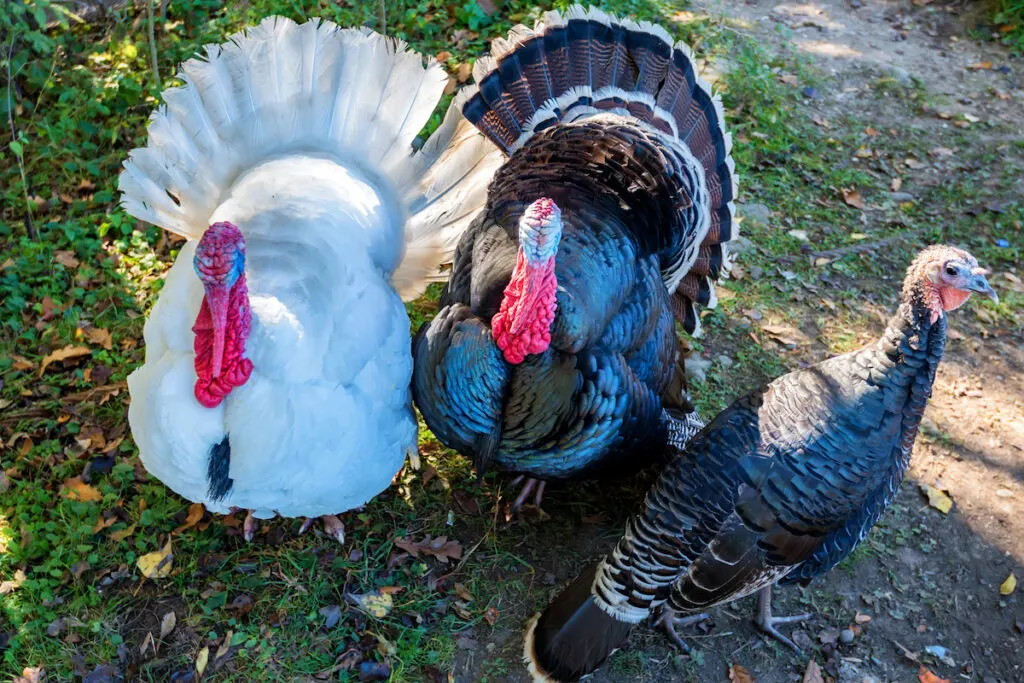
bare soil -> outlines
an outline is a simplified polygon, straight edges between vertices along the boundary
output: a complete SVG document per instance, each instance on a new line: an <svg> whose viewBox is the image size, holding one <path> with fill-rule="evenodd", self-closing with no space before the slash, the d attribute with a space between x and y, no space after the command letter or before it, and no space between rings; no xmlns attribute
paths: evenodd
<svg viewBox="0 0 1024 683"><path fill-rule="evenodd" d="M593 681L728 681L730 666L740 664L761 683L801 681L810 659L817 660L828 680L850 683L916 682L922 664L943 679L995 683L1024 682L1024 590L1002 597L999 586L1011 573L1024 582L1024 336L1021 329L989 324L966 310L951 316L951 339L901 495L868 539L846 562L806 589L778 589L775 598L776 615L814 610L814 620L792 632L805 651L799 656L760 636L751 624L753 598L713 610L710 624L688 631L697 654L691 659L676 652L662 634L644 626L636 629L629 643L593 676ZM820 118L852 116L879 129L913 127L931 132L938 146L962 113L996 125L978 131L978 144L1005 158L994 174L1009 173L1018 177L1012 202L1020 197L1021 152L1006 155L1006 143L1019 138L1024 127L1024 66L992 42L971 40L973 30L985 34L985 6L962 2L924 4L870 0L815 0L803 2L696 0L691 12L726 18L735 29L751 35L770 50L803 57L830 79L807 105ZM532 592L551 595L581 567L611 549L632 504L628 488L644 486L644 476L621 487L589 484L550 490L544 509L574 526L561 547L529 540L553 532L549 521L508 531L524 534L524 548L542 548L533 560ZM520 661L522 632L495 632L482 625L470 640L461 639L455 680L528 680ZM914 108L902 107L870 86L882 79L925 90L926 105ZM600 522L587 524L571 501L578 495L594 496L594 486L609 504ZM939 165L910 172L903 184L907 192L943 182L944 170ZM954 502L948 515L928 506L923 486L944 489ZM788 360L814 362L826 356L824 344L807 344ZM527 616L542 605L522 604L510 596L502 610ZM858 282L891 304L894 284ZM878 325L858 331L859 342L880 334L886 305L880 305ZM852 642L837 641L840 630L855 630ZM805 329L815 329L815 314L807 309ZM498 581L520 577L496 575Z"/></svg>

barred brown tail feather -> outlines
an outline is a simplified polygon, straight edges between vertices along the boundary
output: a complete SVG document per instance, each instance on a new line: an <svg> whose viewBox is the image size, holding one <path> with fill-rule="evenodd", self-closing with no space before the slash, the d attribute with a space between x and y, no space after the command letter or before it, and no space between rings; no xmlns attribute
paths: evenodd
<svg viewBox="0 0 1024 683"><path fill-rule="evenodd" d="M574 681L598 668L612 652L625 643L634 624L616 620L597 605L592 589L599 562L589 567L552 601L542 614L535 616L529 624L524 643L524 659L535 683L567 682Z"/></svg>

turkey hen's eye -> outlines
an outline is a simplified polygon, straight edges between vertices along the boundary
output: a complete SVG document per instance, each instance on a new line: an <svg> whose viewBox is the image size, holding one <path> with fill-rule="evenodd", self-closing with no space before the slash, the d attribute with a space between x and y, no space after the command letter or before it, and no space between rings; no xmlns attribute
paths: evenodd
<svg viewBox="0 0 1024 683"><path fill-rule="evenodd" d="M947 266L946 269L946 273L951 276L953 276L957 275L957 269L953 266Z"/></svg>

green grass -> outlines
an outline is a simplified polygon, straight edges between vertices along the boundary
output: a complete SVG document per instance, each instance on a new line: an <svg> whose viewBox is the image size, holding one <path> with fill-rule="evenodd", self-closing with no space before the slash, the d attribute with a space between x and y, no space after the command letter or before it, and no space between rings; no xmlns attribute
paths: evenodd
<svg viewBox="0 0 1024 683"><path fill-rule="evenodd" d="M0 678L18 675L25 666L44 666L57 681L123 658L139 680L162 681L191 668L204 647L217 680L301 680L350 661L389 662L392 680L441 680L459 656L459 634L476 637L483 680L499 680L520 667L518 637L525 616L544 605L553 587L544 570L552 560L574 572L615 540L622 518L649 479L575 485L553 495L551 520L506 524L498 512L498 493L508 482L491 474L479 488L468 463L443 449L425 429L420 437L423 461L437 476L409 472L361 513L345 515L348 538L344 548L321 536L296 537L299 521L276 521L251 547L220 517L173 535L173 571L167 579L144 580L135 567L138 557L158 550L183 522L189 505L157 482L145 479L127 430L125 376L142 361L141 326L177 247L157 229L139 224L117 207L116 176L129 149L144 142L145 122L160 98L149 68L145 16L129 11L113 20L42 31L23 22L10 64L14 86L0 90L0 117L6 122L8 94L17 134L0 133L0 250L0 435L7 490L0 501L0 582L26 576L0 603ZM802 87L822 83L810 63L772 58L724 22L705 18L683 25L668 2L625 0L600 4L611 11L659 21L699 48L699 55L731 65L720 83L734 136L742 199L771 208L769 224L742 224L748 245L737 260L749 276L724 283L720 307L704 315L705 336L693 344L715 363L705 380L691 387L702 413L710 415L747 390L815 355L848 350L881 327L875 312L892 310L900 270L926 241L948 239L964 244L997 273L1021 261L1021 201L973 215L967 209L1012 194L1012 174L999 172L1006 157L1023 151L986 144L976 128L950 135L960 165L939 186L915 188L916 202L904 208L886 201L889 179L875 163L927 157L935 142L913 129L872 137L863 132L872 122L840 118L827 129L813 123L799 89L779 82L780 71L796 74ZM197 0L170 3L167 20L157 22L158 50L165 88L174 64L269 13L325 16L341 24L377 25L376 3L256 1L240 5ZM484 52L486 42L518 21L532 22L546 5L510 0L491 18L477 4L414 0L389 9L388 28L426 54L450 51L449 68ZM464 564L400 557L394 540L428 534L458 539L464 549ZM847 253L825 266L815 266L791 231L806 231L818 251L850 247L857 232L871 241L906 237L872 254ZM1008 291L1000 304L975 303L995 328L1021 325L1024 296ZM362 613L350 598L383 588L397 589L392 610L381 619ZM768 322L801 327L816 347L789 349L771 340L761 328ZM70 501L60 487L91 464L99 502ZM886 82L873 93L911 111L928 104L925 93ZM87 346L88 355L39 373L43 358L66 345ZM148 633L159 636L160 620L170 610L178 616L176 629L145 657L138 653ZM434 313L439 287L408 307L414 329ZM642 654L622 653L610 665L623 675L646 671ZM872 210L869 225L843 199L843 190L858 189ZM340 622L328 630L321 609L338 605ZM482 654L492 635L514 633L491 654ZM357 680L359 667L328 673L330 680ZM215 662L215 654L230 630L232 652ZM110 348L89 339L97 329L110 332ZM551 543L592 534L593 544ZM602 525L580 521L599 513L608 515ZM26 235L26 209L39 238ZM855 156L863 146L873 150L870 162ZM46 632L60 618L66 627L54 636ZM114 518L113 525L95 531L99 520Z"/></svg>

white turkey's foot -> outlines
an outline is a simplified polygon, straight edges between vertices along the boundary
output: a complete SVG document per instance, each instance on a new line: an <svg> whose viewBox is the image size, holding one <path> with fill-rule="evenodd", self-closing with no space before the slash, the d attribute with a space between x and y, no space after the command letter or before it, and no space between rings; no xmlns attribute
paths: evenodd
<svg viewBox="0 0 1024 683"><path fill-rule="evenodd" d="M319 518L323 524L324 530L328 536L332 537L340 544L344 544L345 540L345 526L336 515L326 515Z"/></svg>
<svg viewBox="0 0 1024 683"><path fill-rule="evenodd" d="M542 498L547 482L533 478L526 478L525 475L520 475L513 480L510 485L515 486L522 482L523 484L521 491L515 500L511 508L511 512L514 512L522 506L532 491L534 494L534 505L539 509L541 505Z"/></svg>
<svg viewBox="0 0 1024 683"><path fill-rule="evenodd" d="M246 542L252 542L258 527L258 523L251 510L249 510L243 523L243 537Z"/></svg>
<svg viewBox="0 0 1024 683"><path fill-rule="evenodd" d="M781 625L799 623L813 617L812 612L799 615L779 617L772 615L771 602L771 585L759 591L757 614L754 622L758 629L792 649L800 655L801 650L792 640L778 631L776 626Z"/></svg>
<svg viewBox="0 0 1024 683"><path fill-rule="evenodd" d="M690 648L682 639L678 634L675 629L679 627L684 627L699 623L708 619L710 615L703 613L681 617L677 616L672 610L666 607L663 611L661 617L657 620L657 625L664 629L665 633L679 649L686 653L690 653Z"/></svg>

